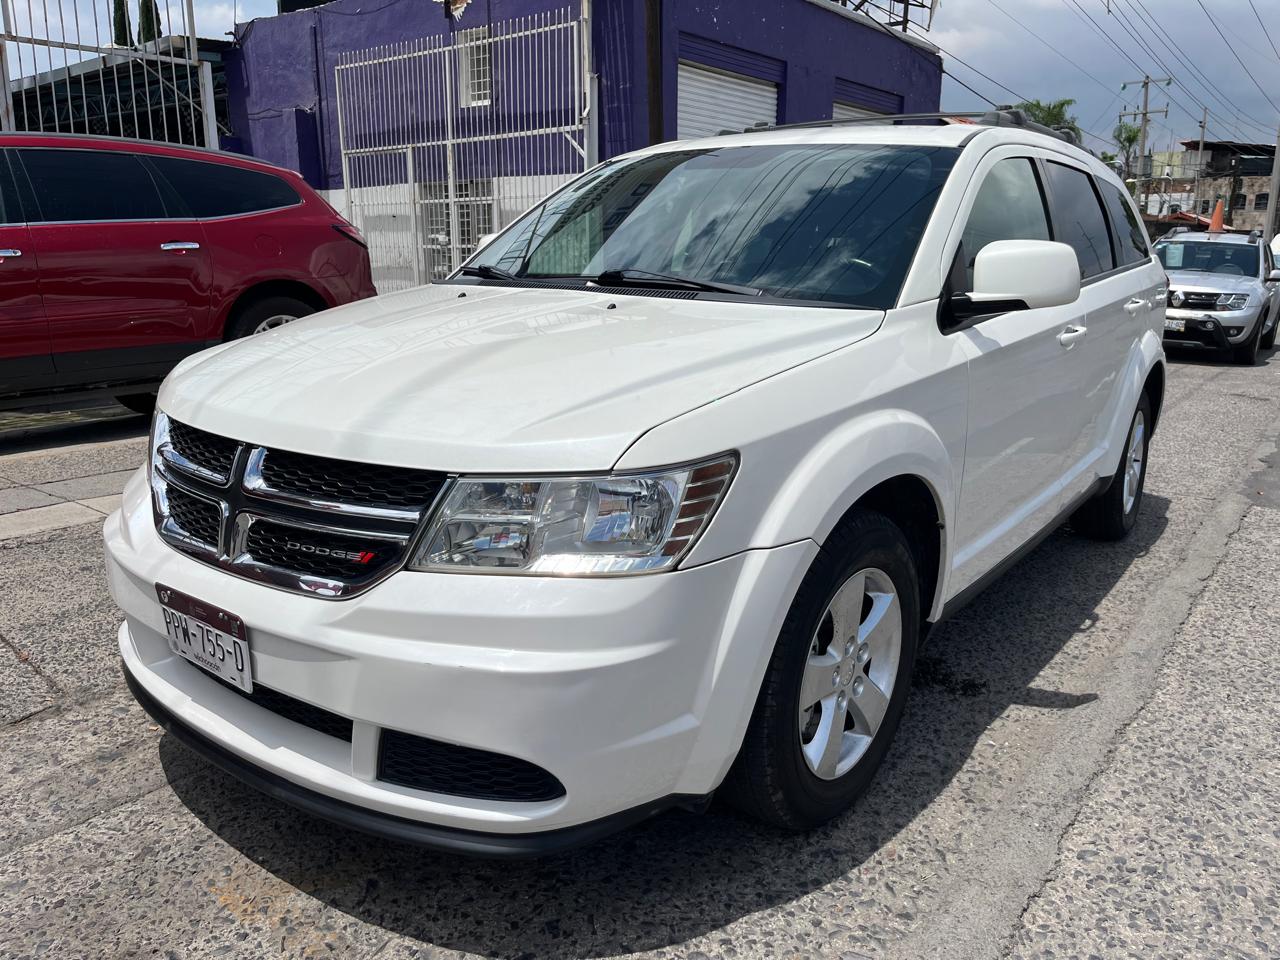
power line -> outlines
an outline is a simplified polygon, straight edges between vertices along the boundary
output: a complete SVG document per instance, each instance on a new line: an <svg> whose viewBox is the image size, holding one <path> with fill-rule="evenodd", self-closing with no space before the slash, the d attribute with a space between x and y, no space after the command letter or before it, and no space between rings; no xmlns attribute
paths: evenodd
<svg viewBox="0 0 1280 960"><path fill-rule="evenodd" d="M1183 54L1178 43L1144 4L1144 0L1128 0L1131 6L1152 30L1179 63L1187 68L1191 77L1204 89L1207 94L1223 106L1234 118L1236 123L1232 124L1225 116L1215 114L1224 124L1236 126L1236 135L1242 139L1248 139L1247 135L1241 133L1238 124L1254 127L1269 134L1270 130L1240 113L1227 95L1190 59ZM1189 95L1195 104L1205 110L1210 108L1196 96L1185 83L1175 78L1175 82Z"/></svg>
<svg viewBox="0 0 1280 960"><path fill-rule="evenodd" d="M1253 76L1249 69L1220 29L1212 16L1204 5L1203 0L1195 0L1232 55L1240 65L1250 80L1276 112L1280 115L1280 108L1270 97Z"/></svg>
<svg viewBox="0 0 1280 960"><path fill-rule="evenodd" d="M1068 57L1021 21L1002 7L994 0L987 0L990 4L1030 35L1089 79L1110 94L1112 89L1104 84L1093 74Z"/></svg>
<svg viewBox="0 0 1280 960"><path fill-rule="evenodd" d="M1274 42L1266 25L1263 21L1254 3L1254 0L1249 0L1249 4L1262 30L1264 35L1276 56L1280 61L1280 49L1277 49L1275 42Z"/></svg>

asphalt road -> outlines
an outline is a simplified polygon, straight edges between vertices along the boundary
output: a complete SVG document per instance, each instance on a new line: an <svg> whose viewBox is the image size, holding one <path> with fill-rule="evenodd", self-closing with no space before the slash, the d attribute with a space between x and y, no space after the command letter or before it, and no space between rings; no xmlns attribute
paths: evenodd
<svg viewBox="0 0 1280 960"><path fill-rule="evenodd" d="M1062 529L932 639L919 668L904 727L871 791L848 816L806 837L779 835L715 807L706 815L670 814L588 850L542 863L491 864L431 855L339 830L260 797L216 772L150 724L122 689L114 651L117 616L105 589L99 535L103 490L142 456L137 422L81 426L45 428L0 451L0 875L0 957L430 957L567 958L630 955L697 957L1266 957L1280 951L1280 723L1277 719L1280 543L1280 356L1256 369L1176 360L1155 442L1141 527L1124 543L1098 546Z"/></svg>

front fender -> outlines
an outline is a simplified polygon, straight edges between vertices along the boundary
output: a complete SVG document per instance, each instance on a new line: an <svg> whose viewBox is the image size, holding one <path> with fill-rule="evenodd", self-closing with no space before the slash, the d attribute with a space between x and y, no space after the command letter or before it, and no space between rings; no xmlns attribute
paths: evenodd
<svg viewBox="0 0 1280 960"><path fill-rule="evenodd" d="M1117 401L1112 405L1110 419L1104 424L1102 441L1107 454L1098 460L1098 477L1103 478L1113 477L1119 467L1130 425L1141 394L1152 371L1166 362L1162 340L1153 330L1146 330L1131 349L1116 391ZM1154 411L1158 422L1160 411Z"/></svg>

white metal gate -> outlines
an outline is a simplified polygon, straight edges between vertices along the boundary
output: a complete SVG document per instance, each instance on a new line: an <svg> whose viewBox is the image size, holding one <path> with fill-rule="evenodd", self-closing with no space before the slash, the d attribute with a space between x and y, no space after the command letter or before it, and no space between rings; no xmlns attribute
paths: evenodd
<svg viewBox="0 0 1280 960"><path fill-rule="evenodd" d="M0 0L0 78L5 81L0 102L0 130L82 133L131 137L213 147L218 147L211 65L199 60L192 0Z"/></svg>
<svg viewBox="0 0 1280 960"><path fill-rule="evenodd" d="M549 192L583 171L593 160L588 125L589 51L584 48L585 22L569 9L495 22L456 33L346 54L335 69L346 210L368 240L376 285L384 293L442 278L472 254L483 236L505 226Z"/></svg>

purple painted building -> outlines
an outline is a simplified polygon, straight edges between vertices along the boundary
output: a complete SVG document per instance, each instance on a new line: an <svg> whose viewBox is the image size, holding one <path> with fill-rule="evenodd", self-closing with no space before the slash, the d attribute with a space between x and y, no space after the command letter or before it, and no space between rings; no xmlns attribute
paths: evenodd
<svg viewBox="0 0 1280 960"><path fill-rule="evenodd" d="M929 45L890 31L827 0L593 0L589 14L596 122L587 127L596 158L606 158L653 142L769 122L792 123L871 112L892 113L938 110L942 63ZM574 19L582 14L578 0L452 0L452 18L439 0L334 0L329 4L237 25L238 48L227 54L229 113L234 134L226 146L300 171L314 186L332 191L344 183L335 72L343 56L417 40L450 42L502 21L562 11ZM413 91L384 84L368 93L391 103L413 97ZM495 92L501 86L501 63L488 63ZM347 116L362 107L346 104Z"/></svg>

